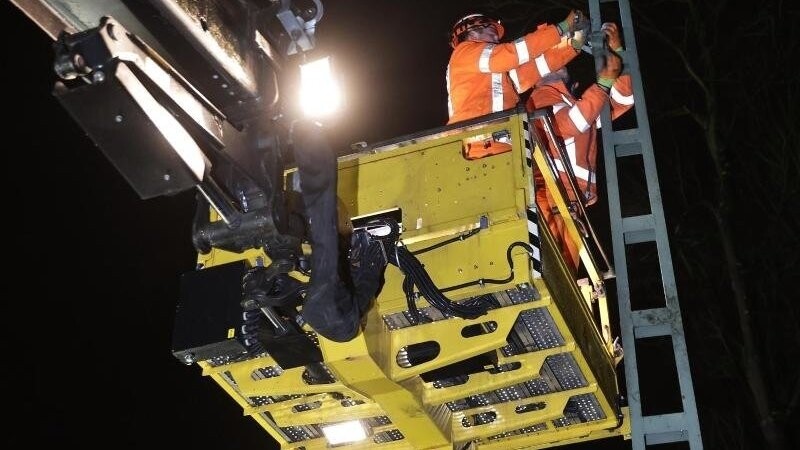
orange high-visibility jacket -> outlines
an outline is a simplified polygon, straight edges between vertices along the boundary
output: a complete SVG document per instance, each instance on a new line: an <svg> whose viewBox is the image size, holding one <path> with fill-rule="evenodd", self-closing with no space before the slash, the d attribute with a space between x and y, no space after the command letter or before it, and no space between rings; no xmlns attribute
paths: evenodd
<svg viewBox="0 0 800 450"><path fill-rule="evenodd" d="M562 67L578 53L565 40L563 45L556 45L562 41L556 25L540 25L536 30L512 42L495 44L475 41L465 41L458 44L453 51L447 69L446 75L448 96L449 124L514 107L519 99L518 93L527 90L542 76ZM530 61L535 69L526 72L525 76L518 76L515 69Z"/></svg>
<svg viewBox="0 0 800 450"><path fill-rule="evenodd" d="M576 99L570 92L562 81L538 85L532 92L527 104L529 110L551 107L555 118L555 134L562 138L585 205L591 205L597 201L596 171L597 155L597 130L600 126L599 114L606 101L610 101L612 121L634 106L630 76L626 74L618 77L608 94L600 86L594 84L585 90L580 99ZM563 183L572 200L576 199L571 191L564 166L555 149L548 149L553 156Z"/></svg>

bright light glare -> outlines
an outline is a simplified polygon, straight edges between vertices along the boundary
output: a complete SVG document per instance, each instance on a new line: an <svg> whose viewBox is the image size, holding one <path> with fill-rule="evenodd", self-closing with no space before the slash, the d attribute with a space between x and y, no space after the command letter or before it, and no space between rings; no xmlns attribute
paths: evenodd
<svg viewBox="0 0 800 450"><path fill-rule="evenodd" d="M363 440L367 437L366 432L360 421L355 420L322 427L321 428L330 445L335 445L343 443L355 442Z"/></svg>
<svg viewBox="0 0 800 450"><path fill-rule="evenodd" d="M331 69L330 58L326 57L300 66L301 76L301 81L300 100L302 109L307 117L322 117L330 114L337 110L341 106L342 100L342 95L339 87L335 80Z"/></svg>

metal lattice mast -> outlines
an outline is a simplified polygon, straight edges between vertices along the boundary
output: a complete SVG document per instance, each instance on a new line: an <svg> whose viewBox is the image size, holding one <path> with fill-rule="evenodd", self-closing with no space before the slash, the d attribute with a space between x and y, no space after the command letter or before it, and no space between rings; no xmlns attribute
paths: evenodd
<svg viewBox="0 0 800 450"><path fill-rule="evenodd" d="M646 107L629 0L589 0L589 9L593 30L598 30L604 21L601 14L616 4L626 49L623 54L625 70L632 76L637 128L616 131L604 125L602 133L611 230L626 380L628 403L630 408L633 450L643 449L648 445L675 442L687 442L692 450L703 449L694 392L666 227ZM643 416L640 384L640 367L637 363L636 344L644 339L670 337L683 410ZM657 250L665 306L645 309L634 309L638 299L631 295L626 251L630 245L653 242ZM618 159L641 156L650 207L650 214L623 217L620 199ZM611 124L609 109L605 108L600 119L605 124Z"/></svg>

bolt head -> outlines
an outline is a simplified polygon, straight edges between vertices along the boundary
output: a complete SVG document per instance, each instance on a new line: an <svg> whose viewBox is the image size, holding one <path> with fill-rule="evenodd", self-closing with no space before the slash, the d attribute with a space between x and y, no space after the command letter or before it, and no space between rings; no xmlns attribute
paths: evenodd
<svg viewBox="0 0 800 450"><path fill-rule="evenodd" d="M102 83L106 78L104 72L100 71L94 71L92 74L92 81L95 83Z"/></svg>

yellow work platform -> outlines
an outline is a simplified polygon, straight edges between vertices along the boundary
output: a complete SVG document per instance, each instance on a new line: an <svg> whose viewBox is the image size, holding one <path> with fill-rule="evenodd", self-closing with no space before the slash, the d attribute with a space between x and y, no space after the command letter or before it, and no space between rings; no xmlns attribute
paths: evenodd
<svg viewBox="0 0 800 450"><path fill-rule="evenodd" d="M405 275L395 266L389 264L378 298L363 320L362 332L350 342L338 343L321 338L306 325L306 331L321 348L324 361L317 366L283 369L269 355L232 363L210 360L200 362L204 374L211 377L285 449L497 449L544 448L585 440L625 435L630 431L624 409L619 407L615 357L605 310L606 300L602 282L584 248L582 255L584 280L576 280L565 265L546 226L537 223L532 188L534 167L547 164L529 132L534 127L526 112L508 112L485 117L466 126L444 128L392 142L339 159L338 190L341 217L349 219L395 214L402 222L401 244L417 256L437 287L454 303L482 296L491 304L486 314L471 320L446 315L418 296L415 313L411 311L402 286ZM474 160L464 158L464 146L487 139L510 146L510 151ZM263 257L258 251L235 254L215 249L198 260L207 267L240 259ZM332 443L329 431L343 430L342 444ZM556 180L547 168L542 172L549 187ZM570 232L577 236L578 231L566 212Z"/></svg>

